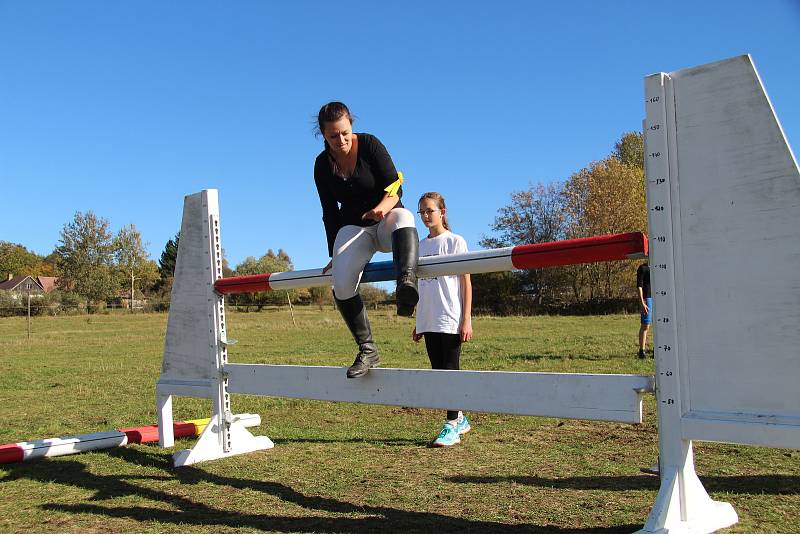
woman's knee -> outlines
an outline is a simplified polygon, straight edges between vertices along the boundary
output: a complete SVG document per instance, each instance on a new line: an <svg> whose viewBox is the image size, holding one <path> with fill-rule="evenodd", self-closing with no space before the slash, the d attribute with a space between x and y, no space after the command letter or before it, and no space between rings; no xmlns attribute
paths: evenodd
<svg viewBox="0 0 800 534"><path fill-rule="evenodd" d="M356 295L360 278L360 272L354 272L349 270L341 269L338 270L334 269L332 273L334 296L340 300L345 300L351 298Z"/></svg>
<svg viewBox="0 0 800 534"><path fill-rule="evenodd" d="M415 227L415 223L414 216L411 211L405 208L393 208L386 217L386 223L392 231L402 228Z"/></svg>
<svg viewBox="0 0 800 534"><path fill-rule="evenodd" d="M334 291L336 298L340 300L344 300L355 296L364 266L364 263L358 258L348 254L343 254L339 255L334 255L331 273Z"/></svg>

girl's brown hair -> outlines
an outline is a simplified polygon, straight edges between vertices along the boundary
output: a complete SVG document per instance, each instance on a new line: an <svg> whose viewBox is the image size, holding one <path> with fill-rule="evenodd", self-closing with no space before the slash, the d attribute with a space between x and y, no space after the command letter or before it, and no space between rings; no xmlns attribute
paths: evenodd
<svg viewBox="0 0 800 534"><path fill-rule="evenodd" d="M438 192L427 192L422 195L418 201L418 208L423 200L428 199L433 200L436 204L439 210L446 210L445 198ZM451 230L448 222L445 213L442 213L442 223L443 227L447 230Z"/></svg>

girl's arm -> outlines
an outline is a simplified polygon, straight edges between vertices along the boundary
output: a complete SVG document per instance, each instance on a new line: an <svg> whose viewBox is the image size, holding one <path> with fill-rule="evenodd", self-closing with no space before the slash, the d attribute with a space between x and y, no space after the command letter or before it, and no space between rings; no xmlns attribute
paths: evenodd
<svg viewBox="0 0 800 534"><path fill-rule="evenodd" d="M376 221L382 220L395 206L399 200L399 195L390 195L386 193L376 207L362 215L362 220L370 219Z"/></svg>
<svg viewBox="0 0 800 534"><path fill-rule="evenodd" d="M460 327L460 336L463 343L471 340L473 336L473 332L471 320L472 290L470 274L460 275L460 282L462 298L462 319Z"/></svg>

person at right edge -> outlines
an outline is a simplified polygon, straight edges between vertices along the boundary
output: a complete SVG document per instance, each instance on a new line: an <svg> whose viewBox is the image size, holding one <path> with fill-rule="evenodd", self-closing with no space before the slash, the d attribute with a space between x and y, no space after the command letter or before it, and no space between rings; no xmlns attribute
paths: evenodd
<svg viewBox="0 0 800 534"><path fill-rule="evenodd" d="M639 345L638 358L642 359L646 358L645 347L646 349L647 336L652 320L652 305L653 301L651 295L650 271L648 263L642 263L637 270L637 285L640 303L641 312L640 316Z"/></svg>
<svg viewBox="0 0 800 534"><path fill-rule="evenodd" d="M318 132L324 139L324 149L315 159L314 178L321 204L330 261L322 273L331 269L335 302L358 347L358 352L354 362L347 370L347 378L362 377L379 364L378 350L373 338L367 312L359 293L358 288L365 266L377 251L392 252L397 276L396 302L398 316L411 317L418 300L416 271L418 260L418 237L413 214L401 204L403 176L397 171L387 150L377 137L366 133L355 133L352 128L353 118L347 106L339 101L323 105L317 116Z"/></svg>

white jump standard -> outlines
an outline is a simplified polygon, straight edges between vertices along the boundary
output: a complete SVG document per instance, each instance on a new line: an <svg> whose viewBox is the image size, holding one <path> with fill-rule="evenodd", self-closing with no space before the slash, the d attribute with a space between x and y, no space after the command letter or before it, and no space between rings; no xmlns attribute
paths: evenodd
<svg viewBox="0 0 800 534"><path fill-rule="evenodd" d="M485 272L641 257L649 251L654 302L655 386L658 412L661 488L642 532L664 534L710 532L733 524L739 519L730 504L712 501L695 473L691 439L800 449L800 358L796 357L800 339L800 269L796 268L800 250L800 171L748 55L708 65L646 77L645 142L650 245L641 234L623 234L419 260L421 276ZM160 445L172 447L172 395L212 399L212 418L194 447L174 454L176 467L272 447L270 438L253 436L231 413L231 393L444 409L454 405L472 411L639 423L643 393L655 390L652 376L398 369L375 369L359 380L347 380L342 367L251 365L228 363L224 294L330 285L330 278L318 269L223 279L217 190L209 189L186 197L161 374L156 387ZM392 279L392 266L386 262L368 265L362 281Z"/></svg>

